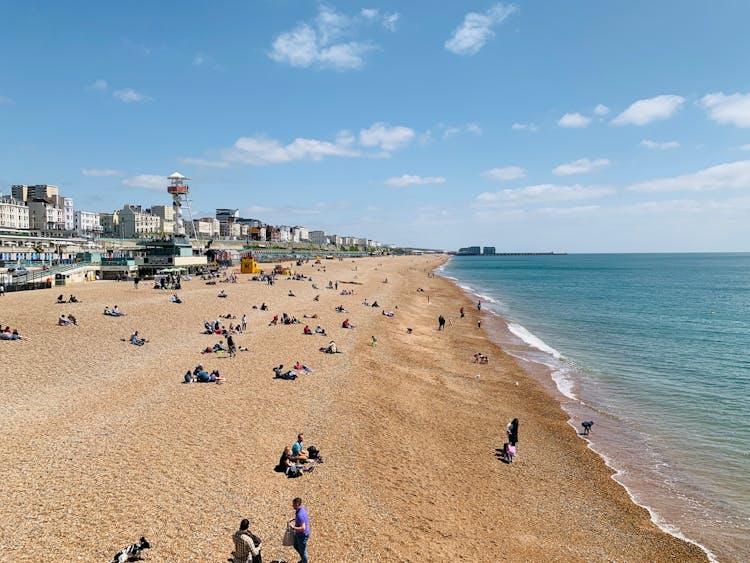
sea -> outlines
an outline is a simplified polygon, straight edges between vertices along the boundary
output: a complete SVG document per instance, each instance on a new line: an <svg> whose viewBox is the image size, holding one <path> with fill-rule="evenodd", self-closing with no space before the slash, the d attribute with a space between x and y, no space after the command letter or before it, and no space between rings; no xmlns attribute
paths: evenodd
<svg viewBox="0 0 750 563"><path fill-rule="evenodd" d="M750 253L715 253L707 254L583 254L520 256L454 256L437 273L452 279L488 312L483 325L494 340L557 397L570 418L571 431L581 432L582 420L594 420L591 434L584 438L615 472L614 479L624 486L634 501L649 510L652 520L664 530L701 546L713 561L750 561Z"/></svg>

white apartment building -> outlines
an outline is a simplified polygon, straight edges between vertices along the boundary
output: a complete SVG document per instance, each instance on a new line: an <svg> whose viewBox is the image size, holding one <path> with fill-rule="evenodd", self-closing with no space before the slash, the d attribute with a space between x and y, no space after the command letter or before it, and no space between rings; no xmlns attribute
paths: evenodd
<svg viewBox="0 0 750 563"><path fill-rule="evenodd" d="M193 220L195 232L198 237L215 237L220 235L220 222L216 219L212 217L205 217Z"/></svg>
<svg viewBox="0 0 750 563"><path fill-rule="evenodd" d="M100 214L96 212L82 211L75 211L74 216L74 228L77 233L84 234L101 233L103 230L100 220Z"/></svg>
<svg viewBox="0 0 750 563"><path fill-rule="evenodd" d="M285 225L277 226L278 236L278 242L290 242L292 239L292 231L291 227Z"/></svg>
<svg viewBox="0 0 750 563"><path fill-rule="evenodd" d="M30 229L30 224L29 209L22 201L14 199L10 196L0 196L0 228L23 229Z"/></svg>
<svg viewBox="0 0 750 563"><path fill-rule="evenodd" d="M309 242L309 232L306 228L299 226L294 226L292 229L292 238L293 242Z"/></svg>
<svg viewBox="0 0 750 563"><path fill-rule="evenodd" d="M125 204L119 212L119 224L120 236L124 238L137 238L150 235L155 235L160 233L161 225L161 221L159 217L153 215L139 205L133 205Z"/></svg>

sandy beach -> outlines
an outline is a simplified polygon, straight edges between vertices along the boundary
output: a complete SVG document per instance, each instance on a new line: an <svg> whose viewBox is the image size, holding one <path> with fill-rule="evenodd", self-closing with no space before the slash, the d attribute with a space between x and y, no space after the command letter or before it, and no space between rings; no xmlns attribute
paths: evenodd
<svg viewBox="0 0 750 563"><path fill-rule="evenodd" d="M0 323L17 329L27 340L0 342L4 364L0 413L3 478L0 484L0 561L106 561L121 548L145 536L153 546L143 554L146 561L226 561L232 550L231 535L242 517L250 517L252 530L263 539L263 559L297 561L293 548L280 546L284 523L293 516L291 499L300 495L310 514L312 533L308 549L312 561L706 561L701 549L658 530L646 510L635 505L602 461L571 428L557 401L477 328L478 312L465 294L448 280L427 276L445 256L367 258L297 267L317 284L280 278L272 287L239 274L239 283L210 285L197 278L183 283L182 304L170 303L171 291L153 290L150 283L101 282L0 296ZM221 338L202 334L203 322L228 313L248 316L248 332L233 339L248 350L233 358L199 353ZM284 446L291 444L300 431L326 458L313 472L294 480L272 471ZM504 427L514 416L520 419L519 453L511 465L494 455L505 439ZM182 384L182 375L199 363L226 376L225 384ZM303 324L267 326L274 315L284 313L328 330L330 337L302 335ZM274 380L271 368L282 363L289 369L298 360L316 370L293 381ZM58 316L71 313L79 320L76 327L56 327ZM124 341L135 329L150 341L141 348ZM317 350L333 338L343 353L328 356ZM56 305L55 297L74 293L83 303ZM125 317L104 317L102 309L118 304ZM488 365L473 364L472 354L478 350L490 356ZM439 314L449 319L445 331L437 331ZM362 305L363 299L380 303L380 309ZM324 289L329 280L339 282L338 290ZM347 317L357 328L340 328ZM253 309L265 301L269 311ZM216 298L222 288L229 298ZM334 312L342 304L349 313Z"/></svg>

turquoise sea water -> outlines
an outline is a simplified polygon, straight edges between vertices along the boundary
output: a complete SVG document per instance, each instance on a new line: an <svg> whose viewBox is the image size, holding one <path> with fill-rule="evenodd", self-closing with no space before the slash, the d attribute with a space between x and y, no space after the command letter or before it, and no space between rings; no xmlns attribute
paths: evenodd
<svg viewBox="0 0 750 563"><path fill-rule="evenodd" d="M636 501L650 509L653 519L665 529L699 543L721 561L750 561L750 254L601 254L524 257L453 257L440 271L483 302L484 309L498 314L493 334L503 347L556 388L561 402L579 431L581 419L595 420L590 443L619 474L615 478L625 486Z"/></svg>

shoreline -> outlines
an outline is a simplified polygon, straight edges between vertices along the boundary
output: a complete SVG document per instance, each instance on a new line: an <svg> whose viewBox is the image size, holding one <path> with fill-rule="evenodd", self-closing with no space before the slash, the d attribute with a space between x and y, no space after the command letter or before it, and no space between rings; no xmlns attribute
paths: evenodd
<svg viewBox="0 0 750 563"><path fill-rule="evenodd" d="M594 452L611 471L611 479L627 492L633 504L648 511L651 522L664 532L678 539L699 547L705 554L709 561L714 562L719 560L708 547L682 533L656 512L656 509L645 502L638 499L638 493L618 478L625 473L605 452L597 449L595 442L579 435L575 420L574 406L588 414L598 414L598 411L587 404L569 390L562 390L564 384L554 377L554 368L542 362L518 356L504 349L504 343L502 338L493 337L492 331L484 326L484 330L488 339L497 345L507 353L518 360L518 366L531 377L537 379L559 405L561 410L568 418L567 422L574 434L585 443L587 448ZM445 265L453 258L449 256L443 263L436 267L435 273L456 287L471 299L481 298L488 299L488 297L479 293L477 289L461 285L463 280L447 275L442 272ZM486 313L495 317L500 325L499 329L507 335L518 339L530 350L537 348L509 330L510 321L497 311L486 309ZM523 366L524 362L530 362L536 364L536 370ZM604 416L611 416L604 412ZM540 341L544 347L547 345Z"/></svg>
<svg viewBox="0 0 750 563"><path fill-rule="evenodd" d="M3 297L3 323L18 326L31 339L3 343L9 374L0 384L4 399L0 412L7 469L0 492L7 501L0 508L3 556L13 560L66 559L103 560L144 534L153 547L146 555L148 561L223 561L231 550L230 534L244 516L264 542L265 558L291 557L291 550L280 546L282 523L289 517L291 497L302 496L309 510L314 534L308 550L315 561L543 560L629 560L634 561L707 560L700 549L661 531L613 479L603 460L573 435L559 404L479 329L467 295L447 279L425 275L439 265L437 257L379 257L324 263L325 272L310 264L299 268L322 288L315 291L308 282L280 279L272 287L242 278L237 285L206 286L199 278L183 283L183 305L168 303L170 293L118 282L94 282L71 288L82 302L72 308L53 305L56 288ZM202 321L228 312L249 317L249 332L234 339L251 350L231 358L202 356L199 351L217 339L201 334ZM288 479L272 470L282 448L302 430L327 461L300 479ZM301 325L267 326L272 315L284 311L299 318L314 312L344 353L328 356L317 351L329 339L302 335ZM509 465L495 458L495 449L502 446L504 424L515 416L521 420L519 456ZM181 384L183 372L197 363L219 369L227 379L224 385ZM270 367L300 360L316 370L293 381L274 380ZM119 341L136 328L150 341L141 348ZM75 312L79 327L55 327L58 314ZM117 304L128 316L114 319L101 315L102 307ZM480 349L490 355L489 365L473 365L470 354ZM322 289L328 280L337 280L356 295ZM340 329L342 315L332 310L341 303L355 330ZM443 313L450 319L445 331L437 331L437 315ZM362 299L379 301L381 309L362 306ZM250 307L263 301L270 307L265 313ZM457 318L460 304L467 306L467 319ZM216 299L217 290L226 289L229 299Z"/></svg>

